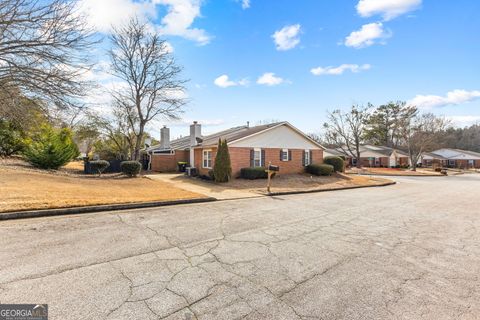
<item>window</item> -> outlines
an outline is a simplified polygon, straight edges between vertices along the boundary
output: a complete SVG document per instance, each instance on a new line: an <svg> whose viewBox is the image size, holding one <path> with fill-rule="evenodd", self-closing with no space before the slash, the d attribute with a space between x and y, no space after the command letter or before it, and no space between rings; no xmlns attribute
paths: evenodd
<svg viewBox="0 0 480 320"><path fill-rule="evenodd" d="M288 149L282 149L281 156L281 161L289 161L289 153Z"/></svg>
<svg viewBox="0 0 480 320"><path fill-rule="evenodd" d="M352 158L352 165L354 165L354 167L357 163L357 159L356 158Z"/></svg>
<svg viewBox="0 0 480 320"><path fill-rule="evenodd" d="M262 165L261 149L254 149L253 158L253 166L256 167L261 167Z"/></svg>
<svg viewBox="0 0 480 320"><path fill-rule="evenodd" d="M211 169L212 167L212 151L210 150L203 150L203 168L206 168Z"/></svg>
<svg viewBox="0 0 480 320"><path fill-rule="evenodd" d="M305 150L304 153L305 154L304 161L304 166L307 166L311 164L311 155L310 150Z"/></svg>
<svg viewBox="0 0 480 320"><path fill-rule="evenodd" d="M454 165L455 167L455 160L448 160L448 165L453 167Z"/></svg>

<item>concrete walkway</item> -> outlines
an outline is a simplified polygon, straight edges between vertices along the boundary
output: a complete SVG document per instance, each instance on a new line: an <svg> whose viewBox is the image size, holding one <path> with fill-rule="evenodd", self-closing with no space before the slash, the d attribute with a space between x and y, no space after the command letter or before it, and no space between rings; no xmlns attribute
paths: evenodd
<svg viewBox="0 0 480 320"><path fill-rule="evenodd" d="M213 184L207 184L194 178L187 177L183 174L174 173L170 174L166 173L164 174L158 174L146 175L147 178L154 180L171 183L177 187L185 190L201 194L221 200L252 198L262 196L262 194L253 191L245 190L232 189Z"/></svg>

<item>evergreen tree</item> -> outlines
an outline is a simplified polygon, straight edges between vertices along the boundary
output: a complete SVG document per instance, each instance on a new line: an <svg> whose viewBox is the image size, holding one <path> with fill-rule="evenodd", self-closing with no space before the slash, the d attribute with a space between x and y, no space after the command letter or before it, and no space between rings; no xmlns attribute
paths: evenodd
<svg viewBox="0 0 480 320"><path fill-rule="evenodd" d="M71 130L66 128L60 129L56 129L49 125L43 125L37 133L32 138L27 141L27 146L24 154L28 162L29 162L35 166L44 169L57 169L70 161L79 155L78 149L75 143L74 143Z"/></svg>
<svg viewBox="0 0 480 320"><path fill-rule="evenodd" d="M213 172L215 181L218 182L227 182L231 179L232 171L230 157L227 142L228 141L219 139L215 161Z"/></svg>

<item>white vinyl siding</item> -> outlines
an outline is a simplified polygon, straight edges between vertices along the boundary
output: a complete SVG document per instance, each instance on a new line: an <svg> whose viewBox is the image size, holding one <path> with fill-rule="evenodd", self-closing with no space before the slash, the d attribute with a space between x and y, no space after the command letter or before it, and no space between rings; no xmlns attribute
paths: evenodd
<svg viewBox="0 0 480 320"><path fill-rule="evenodd" d="M203 168L210 169L212 168L212 151L210 150L203 150L203 154L202 165Z"/></svg>

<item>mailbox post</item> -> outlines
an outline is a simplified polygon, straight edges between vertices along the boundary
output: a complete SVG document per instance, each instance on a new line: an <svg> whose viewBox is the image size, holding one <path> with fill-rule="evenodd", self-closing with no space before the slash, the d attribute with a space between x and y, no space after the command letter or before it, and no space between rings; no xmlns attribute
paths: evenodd
<svg viewBox="0 0 480 320"><path fill-rule="evenodd" d="M279 166L271 165L271 163L270 161L266 170L265 170L267 173L268 182L267 183L267 193L270 194L271 192L271 179L274 174L279 171Z"/></svg>

